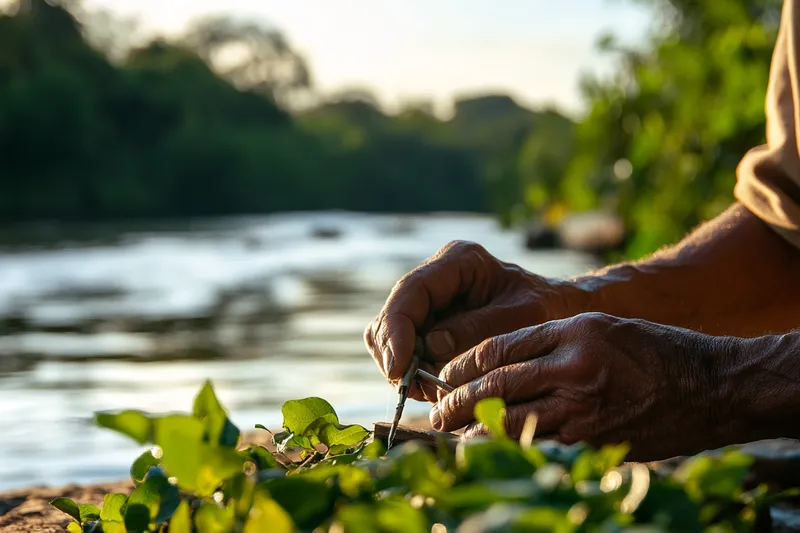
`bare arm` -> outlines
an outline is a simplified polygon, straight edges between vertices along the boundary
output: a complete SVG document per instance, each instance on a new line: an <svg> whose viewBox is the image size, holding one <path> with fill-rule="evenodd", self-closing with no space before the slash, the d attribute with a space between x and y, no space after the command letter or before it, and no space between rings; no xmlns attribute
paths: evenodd
<svg viewBox="0 0 800 533"><path fill-rule="evenodd" d="M752 337L775 332L783 332L800 327L800 251L792 246L738 202L715 219L704 224L678 244L663 250L639 262L616 265L574 280L574 293L564 295L573 302L573 312L596 311L627 318L640 318L654 322L688 328L714 335Z"/></svg>

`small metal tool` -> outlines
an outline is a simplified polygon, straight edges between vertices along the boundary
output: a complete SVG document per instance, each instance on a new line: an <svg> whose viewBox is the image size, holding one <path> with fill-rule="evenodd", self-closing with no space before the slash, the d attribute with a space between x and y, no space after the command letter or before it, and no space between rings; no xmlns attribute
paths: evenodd
<svg viewBox="0 0 800 533"><path fill-rule="evenodd" d="M456 389L451 385L443 381L434 375L429 373L424 370L418 368L416 372L416 378L429 382L437 386L446 392L451 392Z"/></svg>
<svg viewBox="0 0 800 533"><path fill-rule="evenodd" d="M404 408L407 399L417 371L420 359L424 349L421 339L417 338L416 340L414 353L410 365L402 377L399 388L399 396L394 419L387 439L387 449L391 449Z"/></svg>
<svg viewBox="0 0 800 533"><path fill-rule="evenodd" d="M431 382L449 393L453 391L454 387L441 380L437 377L419 368L419 363L424 354L424 343L421 338L417 338L413 357L409 367L401 378L401 382L399 388L399 396L394 419L387 440L387 449L391 449L403 413L404 407L414 381L416 378Z"/></svg>

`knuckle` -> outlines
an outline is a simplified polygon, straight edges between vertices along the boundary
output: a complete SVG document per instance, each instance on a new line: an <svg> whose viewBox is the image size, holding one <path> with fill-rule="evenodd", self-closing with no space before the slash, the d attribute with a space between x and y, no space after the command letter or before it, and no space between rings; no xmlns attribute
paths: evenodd
<svg viewBox="0 0 800 533"><path fill-rule="evenodd" d="M497 341L495 337L482 341L476 348L474 354L474 363L476 370L479 375L483 375L490 371L493 368L494 354L497 347Z"/></svg>
<svg viewBox="0 0 800 533"><path fill-rule="evenodd" d="M371 322L365 329L363 333L363 339L366 346L369 352L374 356L375 354L375 347L373 335L373 327Z"/></svg>
<svg viewBox="0 0 800 533"><path fill-rule="evenodd" d="M473 256L482 260L489 257L489 253L484 247L477 243L471 241L459 240L455 240L450 242L439 250L431 260L442 258L453 258L464 259Z"/></svg>
<svg viewBox="0 0 800 533"><path fill-rule="evenodd" d="M590 336L601 335L610 327L610 316L602 313L593 312L576 315L572 320L572 327L583 336Z"/></svg>

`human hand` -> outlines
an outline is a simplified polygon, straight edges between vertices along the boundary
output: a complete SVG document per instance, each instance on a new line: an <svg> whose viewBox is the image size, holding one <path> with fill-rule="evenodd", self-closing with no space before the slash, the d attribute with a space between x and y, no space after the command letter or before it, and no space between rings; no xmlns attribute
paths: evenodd
<svg viewBox="0 0 800 533"><path fill-rule="evenodd" d="M431 411L431 422L437 430L450 431L469 426L465 432L467 437L486 432L485 428L473 422L474 405L483 398L500 397L506 401L506 426L510 435L518 437L529 414L534 412L538 418L536 436L569 444L581 441L597 446L609 443L630 442L632 460L653 460L697 452L725 444L723 412L730 401L724 397L723 367L733 344L744 341L727 337L713 337L684 329L660 325L640 320L622 319L599 313L589 313L524 329L491 338L445 365L439 376L457 388L438 402Z"/></svg>
<svg viewBox="0 0 800 533"><path fill-rule="evenodd" d="M364 336L367 347L383 373L390 381L397 382L410 363L417 334L425 338L426 352L420 367L436 375L442 367L454 357L475 346L486 339L532 325L568 316L567 300L577 304L579 299L567 297L569 283L542 278L517 266L499 261L479 245L467 242L452 242L441 249L432 257L397 283L382 310L366 329ZM437 401L437 391L430 385L415 386L410 396L419 400Z"/></svg>

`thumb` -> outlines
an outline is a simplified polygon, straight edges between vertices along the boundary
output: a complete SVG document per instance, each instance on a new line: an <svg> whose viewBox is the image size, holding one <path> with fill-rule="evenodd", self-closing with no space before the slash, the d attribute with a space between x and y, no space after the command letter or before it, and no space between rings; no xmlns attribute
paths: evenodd
<svg viewBox="0 0 800 533"><path fill-rule="evenodd" d="M512 306L495 305L462 312L451 316L435 324L426 336L425 340L428 353L438 361L446 362L458 355L478 345L486 339L518 330L536 324L536 320L532 313L526 312L518 306Z"/></svg>

